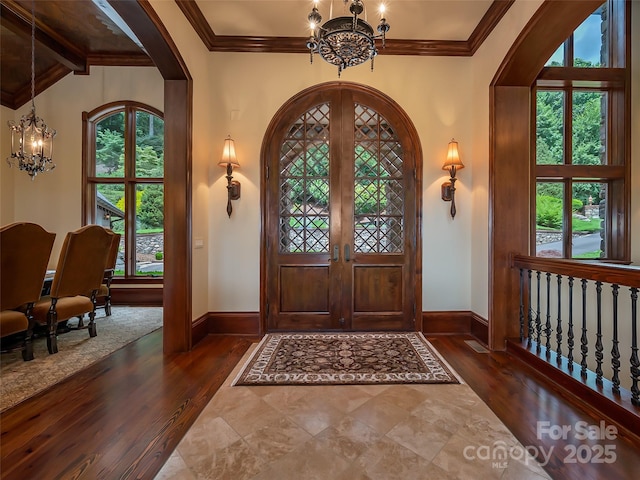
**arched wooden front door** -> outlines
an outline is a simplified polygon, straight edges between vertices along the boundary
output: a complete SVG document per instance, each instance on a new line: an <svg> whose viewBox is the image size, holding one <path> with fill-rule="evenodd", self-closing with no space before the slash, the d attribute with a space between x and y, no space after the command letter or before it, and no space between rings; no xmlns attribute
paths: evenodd
<svg viewBox="0 0 640 480"><path fill-rule="evenodd" d="M416 313L421 311L418 269L421 256L419 236L421 159L417 134L405 113L389 98L373 89L353 84L334 82L305 90L286 103L274 117L265 137L263 146L264 186L262 261L262 300L263 326L267 331L320 330L413 330Z"/></svg>

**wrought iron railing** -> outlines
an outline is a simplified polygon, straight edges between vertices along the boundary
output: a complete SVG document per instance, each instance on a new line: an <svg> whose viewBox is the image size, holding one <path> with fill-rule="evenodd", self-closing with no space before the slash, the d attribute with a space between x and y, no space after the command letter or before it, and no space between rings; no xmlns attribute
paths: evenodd
<svg viewBox="0 0 640 480"><path fill-rule="evenodd" d="M640 288L640 268L619 265L515 255L512 264L520 272L520 304L519 315L521 344L549 362L572 373L578 368L584 384L589 374L595 374L595 384L601 388L605 382L614 396L619 396L622 390L629 390L632 404L640 407L640 361L638 355L638 292Z"/></svg>

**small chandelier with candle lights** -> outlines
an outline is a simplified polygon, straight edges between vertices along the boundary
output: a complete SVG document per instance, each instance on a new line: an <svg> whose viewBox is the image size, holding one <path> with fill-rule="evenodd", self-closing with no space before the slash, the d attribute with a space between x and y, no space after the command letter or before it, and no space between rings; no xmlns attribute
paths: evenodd
<svg viewBox="0 0 640 480"><path fill-rule="evenodd" d="M52 158L53 138L56 134L55 130L48 127L42 118L36 116L35 99L35 1L32 1L31 20L31 110L29 114L22 116L18 125L13 121L8 122L11 133L11 154L7 161L10 166L14 166L28 174L33 180L38 173L47 172L55 168Z"/></svg>
<svg viewBox="0 0 640 480"><path fill-rule="evenodd" d="M371 70L373 70L373 59L378 53L376 45L376 39L381 39L381 46L385 47L385 37L390 28L384 16L385 8L384 4L380 4L380 21L377 27L378 34L375 34L373 27L359 16L364 12L366 17L364 2L360 0L342 0L345 8L349 3L349 15L335 17L322 24L322 17L318 10L318 1L315 0L312 10L308 17L311 34L306 44L310 52L310 58L312 64L314 53L320 55L325 61L338 67L338 76L348 67L357 66L371 59ZM333 3L332 1L330 16L332 18Z"/></svg>

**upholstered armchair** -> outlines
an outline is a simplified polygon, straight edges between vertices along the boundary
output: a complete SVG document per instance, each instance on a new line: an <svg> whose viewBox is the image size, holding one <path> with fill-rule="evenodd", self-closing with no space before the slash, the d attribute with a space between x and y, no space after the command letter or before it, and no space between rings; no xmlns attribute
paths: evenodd
<svg viewBox="0 0 640 480"><path fill-rule="evenodd" d="M36 224L23 222L8 225L0 228L0 254L1 258L0 273L0 333L3 338L24 332L24 339L20 347L24 361L28 361L33 359L32 339L35 322L32 313L34 303L40 298L48 263L56 234L48 232Z"/></svg>
<svg viewBox="0 0 640 480"><path fill-rule="evenodd" d="M98 225L89 225L67 234L60 254L51 287L50 295L41 298L33 307L33 316L37 323L47 327L47 345L50 354L57 353L57 326L58 322L81 316L88 312L90 321L86 327L91 338L97 335L95 322L95 314L96 294L101 284L112 238L114 233Z"/></svg>

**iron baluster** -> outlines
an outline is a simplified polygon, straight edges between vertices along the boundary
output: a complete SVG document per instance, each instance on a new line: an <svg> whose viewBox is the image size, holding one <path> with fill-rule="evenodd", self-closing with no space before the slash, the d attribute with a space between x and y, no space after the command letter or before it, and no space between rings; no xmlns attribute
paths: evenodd
<svg viewBox="0 0 640 480"><path fill-rule="evenodd" d="M528 304L528 329L527 338L528 336L527 347L530 348L531 346L531 340L534 331L533 326L533 320L531 304L531 282L532 270L528 268L528 282L527 286L528 296L529 301Z"/></svg>
<svg viewBox="0 0 640 480"><path fill-rule="evenodd" d="M546 320L545 325L546 347L546 357L549 361L551 350L551 325L550 302L550 283L551 273L547 272L546 275Z"/></svg>
<svg viewBox="0 0 640 480"><path fill-rule="evenodd" d="M586 378L587 372L587 365L588 343L587 337L586 318L586 309L587 279L581 279L582 287L582 324L581 347L581 376Z"/></svg>
<svg viewBox="0 0 640 480"><path fill-rule="evenodd" d="M561 344L562 340L561 313L561 298L562 296L561 291L561 287L562 277L559 273L557 276L557 316L556 340L557 342L557 356L556 360L559 366L560 362L561 364L562 350Z"/></svg>
<svg viewBox="0 0 640 480"><path fill-rule="evenodd" d="M619 285L613 283L612 287L613 303L613 344L611 352L612 358L611 362L613 371L612 382L612 391L617 394L620 392L620 381L619 377L620 365L620 354L618 346L619 341L618 338L618 301Z"/></svg>
<svg viewBox="0 0 640 480"><path fill-rule="evenodd" d="M569 317L568 336L567 340L568 346L568 353L567 357L568 361L568 367L571 372L573 369L573 354L574 342L573 319L573 289L574 277L568 277L569 293Z"/></svg>
<svg viewBox="0 0 640 480"><path fill-rule="evenodd" d="M631 372L632 384L631 388L632 396L632 404L636 406L640 406L640 390L639 386L640 376L640 361L638 355L637 321L637 311L638 287L631 287L631 307L632 339L632 352L630 360L631 366Z"/></svg>
<svg viewBox="0 0 640 480"><path fill-rule="evenodd" d="M541 322L540 299L540 282L541 272L536 270L537 284L537 294L536 317L536 334L537 332L536 340L537 344L536 349L537 353L540 353L541 349L541 336L542 326Z"/></svg>
<svg viewBox="0 0 640 480"><path fill-rule="evenodd" d="M602 281L596 281L596 290L597 294L596 298L597 302L597 328L595 349L596 367L596 385L602 385L603 380L602 379L603 374L602 367L603 355L602 332L602 303L601 299L602 285Z"/></svg>

